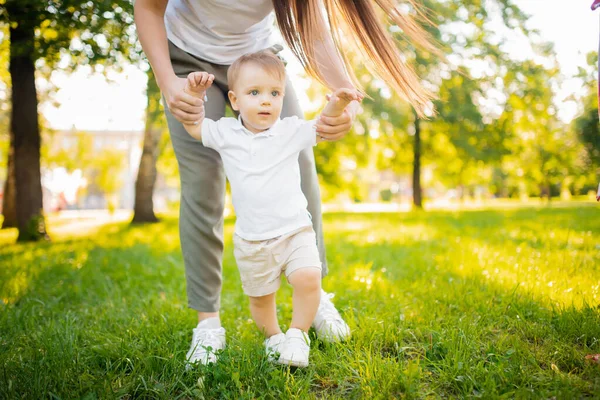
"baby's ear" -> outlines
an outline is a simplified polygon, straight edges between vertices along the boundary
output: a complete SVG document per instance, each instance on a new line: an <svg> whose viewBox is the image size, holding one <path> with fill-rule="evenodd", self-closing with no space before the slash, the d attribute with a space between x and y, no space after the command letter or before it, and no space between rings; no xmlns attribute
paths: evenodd
<svg viewBox="0 0 600 400"><path fill-rule="evenodd" d="M232 90L229 90L228 92L228 96L231 106L234 111L239 111L239 108L237 104L237 98L235 94Z"/></svg>

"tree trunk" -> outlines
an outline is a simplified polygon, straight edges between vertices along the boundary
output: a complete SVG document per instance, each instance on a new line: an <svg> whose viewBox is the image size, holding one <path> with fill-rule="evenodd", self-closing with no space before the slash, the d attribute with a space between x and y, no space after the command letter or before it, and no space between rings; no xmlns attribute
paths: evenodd
<svg viewBox="0 0 600 400"><path fill-rule="evenodd" d="M539 184L540 190L540 201L544 202L543 201L545 197L548 203L551 199L550 188L549 184L547 184L547 182L543 182Z"/></svg>
<svg viewBox="0 0 600 400"><path fill-rule="evenodd" d="M466 189L464 183L464 179L463 174L464 168L461 168L461 169L458 174L458 183L457 188L460 192L459 193L459 199L461 204L464 204L466 199Z"/></svg>
<svg viewBox="0 0 600 400"><path fill-rule="evenodd" d="M17 227L16 204L16 194L14 164L14 138L9 129L9 147L8 152L7 177L4 186L2 207L3 221L1 229L13 228Z"/></svg>
<svg viewBox="0 0 600 400"><path fill-rule="evenodd" d="M415 127L414 138L414 147L413 170L413 205L417 208L422 209L422 199L421 176L421 135L420 137L421 129L420 124L420 120L415 111L414 129Z"/></svg>
<svg viewBox="0 0 600 400"><path fill-rule="evenodd" d="M19 15L11 15L11 19L20 22L10 27L10 73L12 81L12 104L10 128L14 136L14 160L16 191L16 212L19 231L18 241L36 241L47 237L43 212L43 198L41 182L40 159L40 149L41 141L37 107L38 105L35 83L34 46L34 25L25 18L19 19Z"/></svg>
<svg viewBox="0 0 600 400"><path fill-rule="evenodd" d="M162 111L160 105L160 90L154 78L152 71L148 71L147 103L146 118L143 149L135 189L135 194L134 215L131 223L149 223L158 222L153 209L153 192L157 175L156 163L159 155L159 145L162 132L162 127L159 122Z"/></svg>

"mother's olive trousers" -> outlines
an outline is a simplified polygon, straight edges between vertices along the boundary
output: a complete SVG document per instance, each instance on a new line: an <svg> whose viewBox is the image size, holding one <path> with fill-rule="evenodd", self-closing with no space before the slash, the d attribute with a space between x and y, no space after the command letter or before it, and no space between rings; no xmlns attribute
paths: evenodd
<svg viewBox="0 0 600 400"><path fill-rule="evenodd" d="M181 186L180 218L179 222L180 238L186 273L188 304L193 309L204 312L214 312L219 310L222 280L223 229L225 194L225 176L221 158L217 152L204 146L188 134L181 123L175 119L165 106L169 130L179 167ZM185 77L192 71L205 71L215 75L214 83L207 93L208 100L205 104L207 118L217 120L224 116L226 103L228 102L227 66L213 64L198 58L169 43L170 58L176 74L180 77ZM323 277L328 273L323 238L320 193L312 149L305 149L299 156L302 190L308 200L308 209L311 215L323 268ZM288 80L286 84L285 95L281 117L296 116L304 118L292 86Z"/></svg>

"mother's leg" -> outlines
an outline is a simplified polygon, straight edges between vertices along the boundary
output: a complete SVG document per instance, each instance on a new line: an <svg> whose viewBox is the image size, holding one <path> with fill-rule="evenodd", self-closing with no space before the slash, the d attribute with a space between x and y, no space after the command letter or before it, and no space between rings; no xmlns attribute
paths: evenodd
<svg viewBox="0 0 600 400"><path fill-rule="evenodd" d="M221 326L219 317L220 295L222 284L223 226L223 214L225 198L225 176L221 159L217 152L203 146L201 142L191 137L177 120L166 110L167 119L172 142L178 162L181 184L181 194L179 226L181 246L184 259L187 287L188 306L198 311L199 323L193 331L192 343L186 357L188 367L196 363L206 364L217 361L217 352L225 347L225 331ZM207 95L210 99L205 104L207 118L217 120L223 116L225 107L225 98L221 90L215 85L208 90Z"/></svg>
<svg viewBox="0 0 600 400"><path fill-rule="evenodd" d="M225 196L225 176L220 155L214 150L204 147L201 142L191 137L185 130L182 124L178 121L166 110L167 119L172 142L178 162L181 184L181 197L179 226L181 246L184 259L187 286L188 306L198 311L201 320L205 312L207 317L219 311L222 280L223 227L223 215ZM207 94L210 100L205 103L207 118L217 120L223 116L225 108L225 100L222 92L216 87L211 87Z"/></svg>
<svg viewBox="0 0 600 400"><path fill-rule="evenodd" d="M189 307L198 311L199 320L218 315L222 282L223 226L223 214L225 198L225 176L221 159L217 152L203 146L201 142L191 137L180 122L175 119L169 111L165 110L172 142L178 162L181 184L180 218L179 222L180 238L185 267ZM225 89L223 82L226 78L226 68L213 65L197 58L169 43L170 57L175 73L182 78L194 71L205 71L215 74L215 82L207 92L208 100L205 104L207 118L218 120L225 115Z"/></svg>

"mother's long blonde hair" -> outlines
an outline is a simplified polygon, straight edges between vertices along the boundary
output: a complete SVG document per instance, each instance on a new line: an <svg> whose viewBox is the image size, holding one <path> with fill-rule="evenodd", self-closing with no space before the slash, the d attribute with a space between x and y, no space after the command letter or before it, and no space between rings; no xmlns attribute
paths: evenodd
<svg viewBox="0 0 600 400"><path fill-rule="evenodd" d="M347 72L357 88L361 87L346 56L342 50L341 27L347 28L353 41L363 58L388 85L400 95L408 100L421 117L434 96L422 86L413 68L406 63L386 27L380 20L373 3L376 3L401 30L404 35L417 47L439 54L439 50L433 44L430 36L407 12L403 12L399 9L395 0L273 0L274 9L282 36L308 73L322 83L326 83L324 77L319 70L315 57L315 41L320 39L317 25L320 14L319 8L322 1L324 3L334 43L342 56ZM414 0L404 0L405 4L413 9L417 17L428 21L424 14L417 6Z"/></svg>

